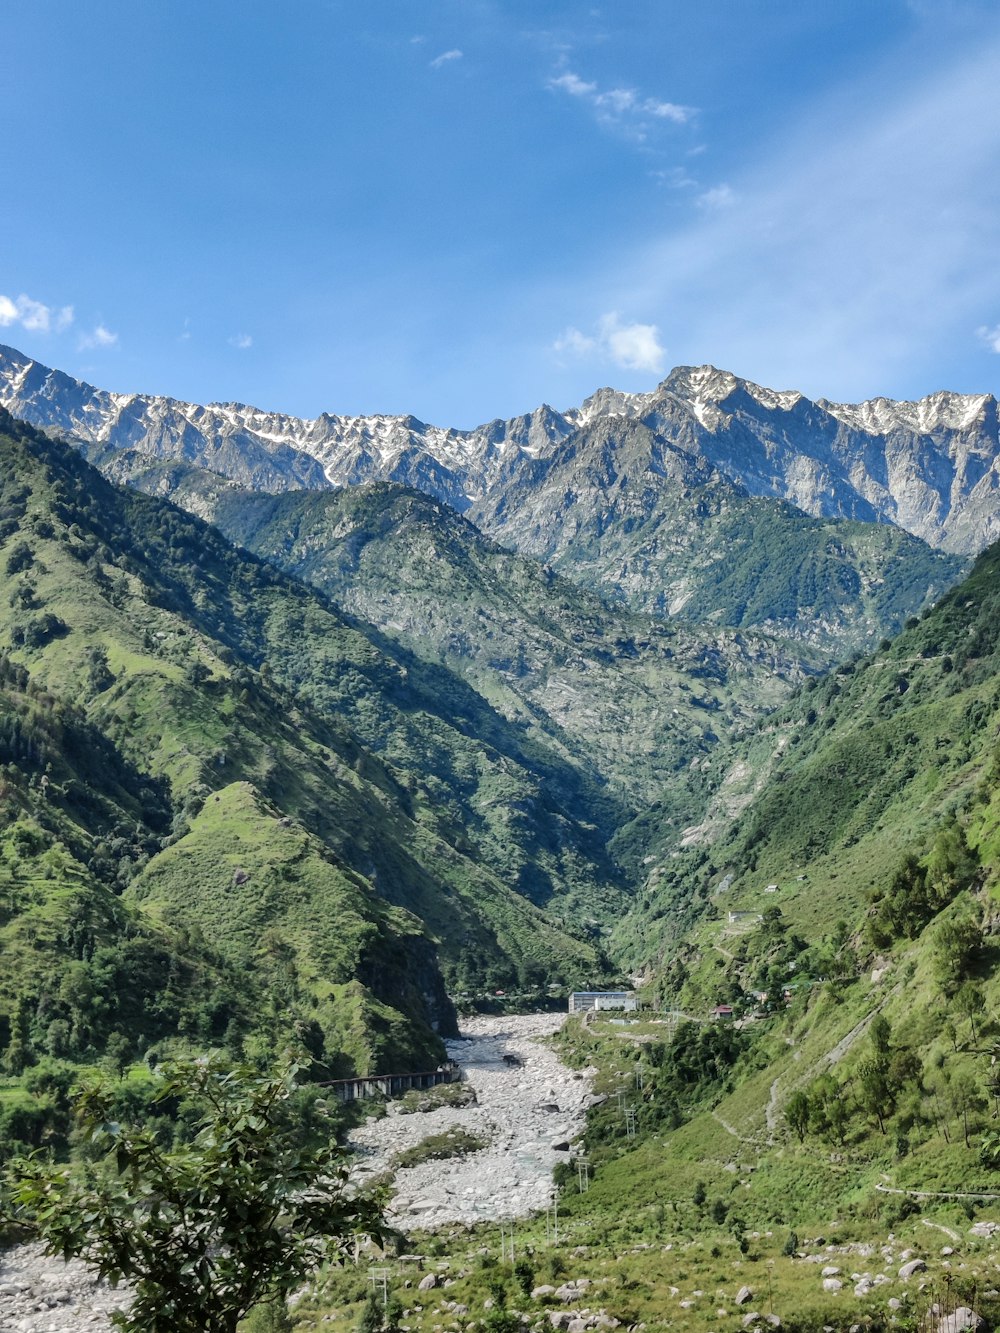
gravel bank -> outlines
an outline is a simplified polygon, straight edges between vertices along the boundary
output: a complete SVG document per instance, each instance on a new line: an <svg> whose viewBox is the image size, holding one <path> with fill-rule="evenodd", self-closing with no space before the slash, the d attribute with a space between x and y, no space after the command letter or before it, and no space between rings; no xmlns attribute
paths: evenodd
<svg viewBox="0 0 1000 1333"><path fill-rule="evenodd" d="M449 1222L469 1223L520 1216L545 1207L550 1199L554 1164L569 1157L568 1145L582 1132L590 1090L589 1072L571 1073L539 1039L558 1030L565 1015L547 1014L509 1017L476 1017L462 1023L462 1039L448 1043L449 1055L462 1066L464 1076L475 1090L479 1105L466 1108L445 1108L409 1115L393 1114L365 1125L350 1137L361 1160L359 1174L384 1171L394 1154L457 1125L489 1139L489 1147L463 1157L419 1165L396 1172L396 1194L387 1216L399 1229L430 1228ZM519 1064L506 1063L504 1056L513 1057Z"/></svg>

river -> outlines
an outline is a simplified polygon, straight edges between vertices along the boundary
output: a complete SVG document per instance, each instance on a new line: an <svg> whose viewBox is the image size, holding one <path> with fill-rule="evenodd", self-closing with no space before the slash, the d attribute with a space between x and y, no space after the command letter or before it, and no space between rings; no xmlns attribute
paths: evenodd
<svg viewBox="0 0 1000 1333"><path fill-rule="evenodd" d="M468 1018L461 1024L462 1038L448 1043L449 1056L461 1066L463 1076L476 1092L477 1104L468 1108L446 1107L409 1115L391 1114L359 1128L349 1139L359 1156L359 1175L384 1171L394 1154L456 1126L489 1140L487 1148L461 1157L425 1163L396 1172L394 1198L388 1212L389 1220L400 1229L429 1228L451 1222L469 1223L521 1216L546 1207L552 1196L552 1173L557 1161L569 1159L568 1145L581 1133L590 1094L590 1071L571 1072L541 1040L562 1026L563 1014Z"/></svg>

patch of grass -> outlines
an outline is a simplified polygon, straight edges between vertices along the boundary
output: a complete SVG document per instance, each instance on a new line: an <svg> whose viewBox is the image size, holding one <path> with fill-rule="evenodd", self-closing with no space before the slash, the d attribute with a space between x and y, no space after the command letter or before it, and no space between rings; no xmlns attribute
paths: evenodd
<svg viewBox="0 0 1000 1333"><path fill-rule="evenodd" d="M471 1154L488 1146L489 1140L486 1136L480 1135L461 1127L453 1127L443 1132L427 1137L419 1143L395 1155L392 1160L393 1167L399 1169L411 1167L430 1161L444 1160Z"/></svg>

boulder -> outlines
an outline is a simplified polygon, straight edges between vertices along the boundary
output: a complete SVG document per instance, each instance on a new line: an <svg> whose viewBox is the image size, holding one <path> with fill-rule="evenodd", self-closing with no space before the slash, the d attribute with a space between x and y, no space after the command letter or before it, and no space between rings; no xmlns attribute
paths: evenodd
<svg viewBox="0 0 1000 1333"><path fill-rule="evenodd" d="M565 1304L579 1299L581 1293L578 1287L575 1283L569 1282L561 1285L553 1291L554 1296Z"/></svg>
<svg viewBox="0 0 1000 1333"><path fill-rule="evenodd" d="M744 1285L738 1291L734 1299L736 1305L744 1305L753 1297L753 1290L748 1286Z"/></svg>
<svg viewBox="0 0 1000 1333"><path fill-rule="evenodd" d="M976 1312L970 1308L962 1306L957 1308L954 1312L940 1319L937 1326L937 1333L966 1333L970 1331L974 1333L979 1333L987 1328L985 1320Z"/></svg>
<svg viewBox="0 0 1000 1333"><path fill-rule="evenodd" d="M438 1279L436 1274L431 1273L422 1278L418 1284L418 1290L425 1291L436 1288L438 1284Z"/></svg>
<svg viewBox="0 0 1000 1333"><path fill-rule="evenodd" d="M831 1293L841 1290L843 1283L838 1277L828 1277L823 1280L822 1285L824 1290Z"/></svg>
<svg viewBox="0 0 1000 1333"><path fill-rule="evenodd" d="M898 1276L901 1280L908 1281L915 1273L926 1271L927 1267L926 1262L922 1259L918 1258L914 1258L903 1264L898 1271Z"/></svg>
<svg viewBox="0 0 1000 1333"><path fill-rule="evenodd" d="M544 1284L534 1288L531 1293L531 1299L538 1300L555 1293L555 1289L552 1285Z"/></svg>
<svg viewBox="0 0 1000 1333"><path fill-rule="evenodd" d="M831 1277L840 1276L841 1270L838 1266L832 1265L827 1265L822 1268L821 1273L821 1277Z"/></svg>

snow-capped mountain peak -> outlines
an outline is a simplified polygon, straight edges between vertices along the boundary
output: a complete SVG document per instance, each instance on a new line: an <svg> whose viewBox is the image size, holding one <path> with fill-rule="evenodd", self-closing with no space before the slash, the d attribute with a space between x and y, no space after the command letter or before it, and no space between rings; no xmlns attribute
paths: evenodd
<svg viewBox="0 0 1000 1333"><path fill-rule="evenodd" d="M605 387L563 413L544 405L532 412L465 430L429 425L410 415L341 415L325 412L310 420L234 402L198 405L164 397L104 391L45 367L13 349L0 347L0 405L35 425L89 446L136 450L156 457L183 459L257 489L325 488L374 480L398 481L424 491L462 511L491 509L513 479L538 481L560 455L562 442L582 431L616 432L615 419L640 423L671 449L683 451L757 495L786 499L813 515L849 517L894 523L936 545L958 552L974 552L1000 536L1000 453L996 400L991 396L938 392L913 403L877 398L856 405L809 400L795 390L772 390L710 365L677 367L650 393L629 393Z"/></svg>

